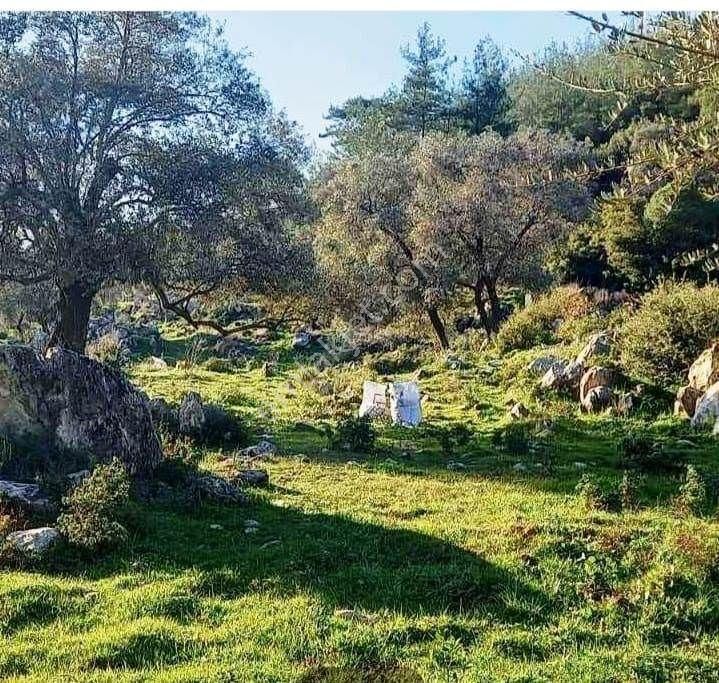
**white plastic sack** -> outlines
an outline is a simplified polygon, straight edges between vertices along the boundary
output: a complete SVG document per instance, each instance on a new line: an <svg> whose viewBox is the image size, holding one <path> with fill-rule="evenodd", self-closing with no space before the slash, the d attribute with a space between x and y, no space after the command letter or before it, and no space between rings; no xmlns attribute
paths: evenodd
<svg viewBox="0 0 719 683"><path fill-rule="evenodd" d="M369 381L365 381L363 387L363 396L361 405L359 411L359 416L362 417L376 418L385 416L388 412L387 385L383 383L378 383Z"/></svg>
<svg viewBox="0 0 719 683"><path fill-rule="evenodd" d="M390 403L390 410L393 423L405 426L416 426L420 424L422 420L420 393L417 382L394 382L389 385Z"/></svg>

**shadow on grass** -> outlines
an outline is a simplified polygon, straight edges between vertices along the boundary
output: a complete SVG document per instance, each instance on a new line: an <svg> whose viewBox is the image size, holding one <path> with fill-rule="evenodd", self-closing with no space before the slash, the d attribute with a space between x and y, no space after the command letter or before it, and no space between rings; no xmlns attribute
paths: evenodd
<svg viewBox="0 0 719 683"><path fill-rule="evenodd" d="M137 535L131 547L93 566L62 566L57 569L65 574L80 571L91 579L132 572L173 574L193 570L197 574L189 593L197 597L234 598L263 591L289 596L305 590L318 595L333 609L394 610L407 614L455 613L478 609L489 618L512 622L530 617L537 619L548 611L549 599L518 577L472 553L436 537L409 530L379 526L341 516L307 513L258 501L242 508L205 506L192 512L149 506L141 510L143 533ZM259 523L255 532L245 533L248 518Z"/></svg>

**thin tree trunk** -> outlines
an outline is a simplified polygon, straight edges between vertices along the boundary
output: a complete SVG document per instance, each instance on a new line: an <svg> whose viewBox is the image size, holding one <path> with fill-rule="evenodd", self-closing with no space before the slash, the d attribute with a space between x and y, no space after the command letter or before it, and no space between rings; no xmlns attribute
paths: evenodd
<svg viewBox="0 0 719 683"><path fill-rule="evenodd" d="M444 324L436 308L430 306L427 310L428 315L439 342L442 349L449 349L449 344Z"/></svg>
<svg viewBox="0 0 719 683"><path fill-rule="evenodd" d="M485 300L483 295L484 291L484 285L482 281L478 280L475 284L474 289L474 296L476 311L488 336L491 337L494 331L491 322L490 318L487 313L485 306Z"/></svg>
<svg viewBox="0 0 719 683"><path fill-rule="evenodd" d="M59 325L57 329L55 344L84 355L91 305L96 293L96 289L81 282L74 282L69 285L60 289L59 308Z"/></svg>
<svg viewBox="0 0 719 683"><path fill-rule="evenodd" d="M499 327L501 312L501 305L497 293L495 283L487 278L485 281L485 286L487 293L490 306L490 324L493 334L498 331Z"/></svg>

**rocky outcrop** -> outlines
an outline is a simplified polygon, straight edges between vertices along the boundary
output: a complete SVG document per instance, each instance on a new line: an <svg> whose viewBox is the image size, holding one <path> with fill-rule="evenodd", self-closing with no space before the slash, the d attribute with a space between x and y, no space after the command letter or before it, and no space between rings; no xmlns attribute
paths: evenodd
<svg viewBox="0 0 719 683"><path fill-rule="evenodd" d="M162 459L161 448L144 395L133 387L120 373L86 357L63 349L56 349L43 359L29 346L2 344L0 348L0 432L12 439L30 435L42 438L50 447L90 455L97 461L107 462L116 457L122 461L131 475L148 475Z"/></svg>
<svg viewBox="0 0 719 683"><path fill-rule="evenodd" d="M705 392L708 388L719 380L719 342L715 342L711 347L702 352L695 362L693 363L688 372L688 382L689 386L700 392Z"/></svg>
<svg viewBox="0 0 719 683"><path fill-rule="evenodd" d="M550 369L557 366L564 366L563 362L552 356L544 356L533 359L527 366L527 370L534 375L541 376L545 374Z"/></svg>

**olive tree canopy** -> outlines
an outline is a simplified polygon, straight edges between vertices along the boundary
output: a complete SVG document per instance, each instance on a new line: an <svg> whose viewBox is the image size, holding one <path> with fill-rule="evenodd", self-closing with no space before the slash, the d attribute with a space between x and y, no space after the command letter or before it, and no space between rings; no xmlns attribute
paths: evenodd
<svg viewBox="0 0 719 683"><path fill-rule="evenodd" d="M49 283L57 295L58 320L56 342L83 351L91 303L98 290L107 282L147 282L164 304L189 319L189 300L232 281L258 290L291 280L301 253L289 231L290 222L306 209L300 167L306 153L292 125L274 113L256 78L245 67L242 55L229 51L219 29L203 16L173 13L61 13L0 14L0 281L24 284Z"/></svg>

